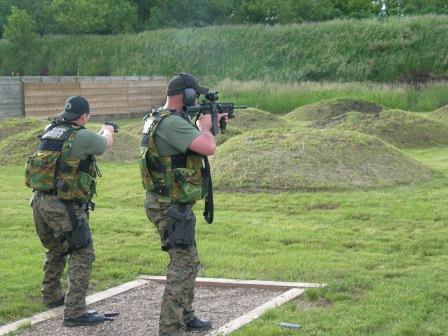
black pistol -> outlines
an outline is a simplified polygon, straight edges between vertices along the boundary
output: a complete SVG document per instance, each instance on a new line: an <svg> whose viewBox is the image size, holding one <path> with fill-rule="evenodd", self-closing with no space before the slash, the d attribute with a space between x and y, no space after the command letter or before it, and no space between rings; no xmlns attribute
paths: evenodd
<svg viewBox="0 0 448 336"><path fill-rule="evenodd" d="M114 130L114 133L118 133L119 131L119 125L112 122L106 121L103 123L106 125L112 126Z"/></svg>

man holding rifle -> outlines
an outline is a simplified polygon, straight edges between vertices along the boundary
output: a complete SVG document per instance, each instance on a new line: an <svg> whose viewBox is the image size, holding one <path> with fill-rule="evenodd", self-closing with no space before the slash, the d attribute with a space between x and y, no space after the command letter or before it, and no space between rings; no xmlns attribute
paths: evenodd
<svg viewBox="0 0 448 336"><path fill-rule="evenodd" d="M161 241L161 248L169 254L170 261L167 271L167 279L162 301L159 329L159 336L184 336L188 330L207 330L212 328L211 322L198 319L195 315L192 307L196 276L199 270L199 262L196 245L195 234L196 219L192 209L196 201L206 197L205 193L207 180L204 175L204 161L206 157L215 153L216 147L214 136L211 132L212 119L210 114L202 114L197 118L196 127L192 122L191 117L185 112L189 106L195 105L200 95L204 95L210 92L208 88L200 86L198 80L190 74L180 73L169 81L165 106L153 111L146 119L141 142L140 163L143 186L147 191L145 205L147 217L157 228ZM227 113L220 113L217 117L218 121L227 119Z"/></svg>

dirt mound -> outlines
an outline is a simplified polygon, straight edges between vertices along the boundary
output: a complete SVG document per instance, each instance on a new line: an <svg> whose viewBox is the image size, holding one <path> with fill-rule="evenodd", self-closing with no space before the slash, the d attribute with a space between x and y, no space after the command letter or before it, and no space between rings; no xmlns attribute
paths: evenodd
<svg viewBox="0 0 448 336"><path fill-rule="evenodd" d="M27 118L18 118L16 119L11 119L0 122L0 165L17 164L24 164L27 157L35 152L39 143L38 135L40 135L49 121L43 119ZM99 161L128 161L137 160L139 153L139 137L133 135L123 130L114 136L114 146L103 155L98 157ZM102 125L96 124L88 124L89 129L96 131L100 129Z"/></svg>
<svg viewBox="0 0 448 336"><path fill-rule="evenodd" d="M246 132L229 140L221 146L211 161L214 185L218 190L255 192L264 191L326 190L377 187L412 183L428 179L432 175L430 170L394 147L374 137L355 132L332 130L298 130L293 128Z"/></svg>
<svg viewBox="0 0 448 336"><path fill-rule="evenodd" d="M9 136L21 133L26 133L30 131L30 130L44 128L47 123L48 125L48 120L44 119L32 118L13 118L0 121L0 142Z"/></svg>
<svg viewBox="0 0 448 336"><path fill-rule="evenodd" d="M106 153L98 157L98 161L123 162L132 161L136 161L139 155L140 142L140 138L126 131L122 130L119 133L114 135L114 142L112 147L106 151Z"/></svg>
<svg viewBox="0 0 448 336"><path fill-rule="evenodd" d="M315 128L330 128L355 131L376 136L387 142L401 148L426 148L436 146L448 146L448 125L442 122L425 117L413 112L409 112L398 110L384 110L377 114L369 114L357 112L349 112L336 117L312 122L307 126Z"/></svg>
<svg viewBox="0 0 448 336"><path fill-rule="evenodd" d="M235 111L236 118L229 119L229 126L236 128L242 132L254 130L258 129L262 129L278 127L287 126L287 122L281 118L269 112L254 108L248 108L246 109L240 109Z"/></svg>
<svg viewBox="0 0 448 336"><path fill-rule="evenodd" d="M428 117L439 120L443 122L448 123L448 105L446 105L426 115L428 116Z"/></svg>
<svg viewBox="0 0 448 336"><path fill-rule="evenodd" d="M366 114L371 114L375 115L384 110L384 107L378 104L361 99L347 98L335 98L337 99L324 100L320 102L300 107L283 116L286 120L297 121L312 121L325 120L337 117L343 115L348 112L354 111Z"/></svg>

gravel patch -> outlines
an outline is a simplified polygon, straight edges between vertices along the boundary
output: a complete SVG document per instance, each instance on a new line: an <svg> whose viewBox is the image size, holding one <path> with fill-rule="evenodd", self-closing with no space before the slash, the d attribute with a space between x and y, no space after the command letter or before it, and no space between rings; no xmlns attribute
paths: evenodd
<svg viewBox="0 0 448 336"><path fill-rule="evenodd" d="M17 334L21 336L37 335L42 336L64 335L71 336L88 336L92 335L105 336L121 336L125 335L138 336L158 335L158 324L161 300L165 285L150 281L145 285L88 306L88 309L96 309L101 313L107 311L117 311L121 313L112 321L108 321L97 326L68 328L62 325L62 315L37 324ZM216 329L259 306L282 293L282 291L250 288L235 288L197 287L195 293L194 307L199 318L212 320L214 329ZM206 335L209 331L204 332L189 332L193 336Z"/></svg>

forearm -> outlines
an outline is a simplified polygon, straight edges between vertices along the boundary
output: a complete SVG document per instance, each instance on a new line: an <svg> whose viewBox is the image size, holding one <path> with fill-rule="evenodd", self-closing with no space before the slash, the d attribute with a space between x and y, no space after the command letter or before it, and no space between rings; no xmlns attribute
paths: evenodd
<svg viewBox="0 0 448 336"><path fill-rule="evenodd" d="M201 130L201 135L194 139L188 148L195 152L204 155L208 156L214 154L216 150L216 144L215 139L211 132L208 130Z"/></svg>

